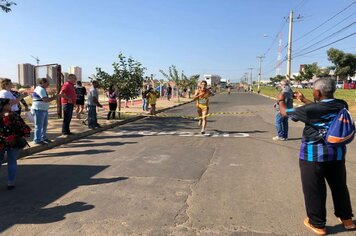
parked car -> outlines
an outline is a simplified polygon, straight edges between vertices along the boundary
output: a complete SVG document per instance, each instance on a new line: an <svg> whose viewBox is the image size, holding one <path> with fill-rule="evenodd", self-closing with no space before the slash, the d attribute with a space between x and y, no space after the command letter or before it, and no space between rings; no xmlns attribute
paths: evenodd
<svg viewBox="0 0 356 236"><path fill-rule="evenodd" d="M346 81L343 86L344 89L356 89L356 85L355 82L347 83Z"/></svg>
<svg viewBox="0 0 356 236"><path fill-rule="evenodd" d="M337 89L341 89L344 88L344 82L342 81L337 81L336 86Z"/></svg>

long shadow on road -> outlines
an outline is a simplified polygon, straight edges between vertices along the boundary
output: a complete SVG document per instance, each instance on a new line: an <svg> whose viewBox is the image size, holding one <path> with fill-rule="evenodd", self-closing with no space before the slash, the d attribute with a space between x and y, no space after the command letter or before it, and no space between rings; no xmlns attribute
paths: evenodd
<svg viewBox="0 0 356 236"><path fill-rule="evenodd" d="M0 204L1 208L0 215L0 233L17 224L41 224L62 221L68 213L87 211L94 208L95 206L85 202L77 201L67 204L63 204L52 207L47 206L76 188L83 186L111 183L128 179L127 177L101 178L93 179L93 177L110 166L63 165L20 165L18 168L18 174L17 187L13 190L9 191L5 190L5 186L1 186L0 191ZM0 171L0 179L4 181L6 171Z"/></svg>

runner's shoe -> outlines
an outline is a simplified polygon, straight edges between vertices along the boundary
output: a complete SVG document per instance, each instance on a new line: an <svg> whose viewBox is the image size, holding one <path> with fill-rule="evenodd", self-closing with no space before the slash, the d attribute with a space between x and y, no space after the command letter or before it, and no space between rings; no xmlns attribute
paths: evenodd
<svg viewBox="0 0 356 236"><path fill-rule="evenodd" d="M326 230L325 226L324 228L318 228L314 226L309 223L309 218L306 218L304 221L304 225L309 229L315 233L315 234L323 236L324 235L326 235Z"/></svg>
<svg viewBox="0 0 356 236"><path fill-rule="evenodd" d="M352 230L356 229L356 227L352 220L353 219L342 220L340 217L339 220L343 225L346 230Z"/></svg>

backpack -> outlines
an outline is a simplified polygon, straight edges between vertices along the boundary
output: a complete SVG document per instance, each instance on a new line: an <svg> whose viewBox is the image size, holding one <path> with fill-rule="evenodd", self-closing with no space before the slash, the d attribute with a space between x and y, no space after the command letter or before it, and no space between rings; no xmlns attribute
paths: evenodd
<svg viewBox="0 0 356 236"><path fill-rule="evenodd" d="M337 115L331 123L324 137L326 144L333 146L340 146L345 145L349 143L354 139L355 133L355 125L350 113L349 112L346 108L342 108Z"/></svg>

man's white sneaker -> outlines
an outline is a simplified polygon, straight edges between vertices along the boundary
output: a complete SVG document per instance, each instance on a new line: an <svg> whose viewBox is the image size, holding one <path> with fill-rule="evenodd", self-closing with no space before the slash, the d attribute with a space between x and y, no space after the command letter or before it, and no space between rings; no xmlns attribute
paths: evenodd
<svg viewBox="0 0 356 236"><path fill-rule="evenodd" d="M278 141L286 141L287 139L277 136L276 136L272 138L273 140Z"/></svg>

